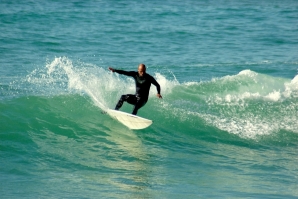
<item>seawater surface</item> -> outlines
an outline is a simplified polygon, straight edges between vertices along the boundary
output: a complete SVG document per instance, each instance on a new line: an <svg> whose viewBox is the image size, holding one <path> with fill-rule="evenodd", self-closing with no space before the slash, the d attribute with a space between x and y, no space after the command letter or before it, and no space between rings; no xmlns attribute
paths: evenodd
<svg viewBox="0 0 298 199"><path fill-rule="evenodd" d="M231 0L209 1L91 1L28 1L17 2L2 0L0 4L0 184L0 193L3 198L224 198L298 198L298 73L298 2L293 0L279 1L239 1ZM148 103L137 113L142 117L151 119L155 122L149 128L142 130L130 130L105 114L106 108L113 108L121 95L135 92L133 79L107 71L108 66L125 70L136 70L139 63L147 64L147 72L154 76L161 86L163 100L155 98L156 88L152 85ZM126 103L121 110L132 112L132 107Z"/></svg>

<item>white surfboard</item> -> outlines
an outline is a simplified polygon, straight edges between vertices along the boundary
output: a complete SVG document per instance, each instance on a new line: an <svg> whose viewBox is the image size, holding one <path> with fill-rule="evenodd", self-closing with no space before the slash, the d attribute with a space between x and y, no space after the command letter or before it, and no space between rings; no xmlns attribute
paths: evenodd
<svg viewBox="0 0 298 199"><path fill-rule="evenodd" d="M126 126L131 129L142 129L146 128L152 124L154 122L151 120L147 119L134 115L120 111L116 110L108 109L107 112L110 116L114 118Z"/></svg>

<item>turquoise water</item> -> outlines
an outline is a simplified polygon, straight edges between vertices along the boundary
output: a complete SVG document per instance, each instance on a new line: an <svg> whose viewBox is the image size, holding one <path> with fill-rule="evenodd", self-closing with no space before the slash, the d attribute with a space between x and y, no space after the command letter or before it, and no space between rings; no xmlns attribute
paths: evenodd
<svg viewBox="0 0 298 199"><path fill-rule="evenodd" d="M298 1L226 1L131 1L25 1L21 2L5 1L0 2L0 192L2 198L247 198L298 198L298 72ZM137 114L154 121L153 125L143 130L131 131L102 112L106 109L114 107L122 93L134 93L134 83L132 79L109 72L107 66L128 70L136 70L139 63L145 63L150 74L160 83L163 97L162 101L155 97L156 89L152 85L149 101ZM125 103L122 110L130 112L133 108Z"/></svg>

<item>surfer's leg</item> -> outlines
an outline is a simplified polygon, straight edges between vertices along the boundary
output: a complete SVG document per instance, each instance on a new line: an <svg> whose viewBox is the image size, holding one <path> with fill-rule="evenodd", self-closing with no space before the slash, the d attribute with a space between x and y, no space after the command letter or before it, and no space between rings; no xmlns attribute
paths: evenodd
<svg viewBox="0 0 298 199"><path fill-rule="evenodd" d="M142 98L138 98L137 96L137 101L134 107L132 114L135 115L137 114L138 110L146 104L147 100L143 100Z"/></svg>
<svg viewBox="0 0 298 199"><path fill-rule="evenodd" d="M126 101L128 101L126 102L132 105L135 105L137 103L137 99L136 95L128 94L128 97Z"/></svg>
<svg viewBox="0 0 298 199"><path fill-rule="evenodd" d="M115 108L115 110L119 110L122 106L125 101L127 101L129 103L134 105L136 102L136 100L135 95L128 94L126 95L122 95L117 104Z"/></svg>
<svg viewBox="0 0 298 199"><path fill-rule="evenodd" d="M125 100L126 101L128 97L127 95L122 95L119 100L115 108L115 110L119 110L122 106Z"/></svg>

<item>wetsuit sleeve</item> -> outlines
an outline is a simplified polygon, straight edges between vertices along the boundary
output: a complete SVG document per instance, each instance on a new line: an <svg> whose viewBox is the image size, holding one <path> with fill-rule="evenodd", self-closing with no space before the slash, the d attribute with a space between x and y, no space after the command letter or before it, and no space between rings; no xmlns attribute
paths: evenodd
<svg viewBox="0 0 298 199"><path fill-rule="evenodd" d="M156 80L151 76L151 83L156 86L157 92L159 95L161 90L160 87L160 86Z"/></svg>
<svg viewBox="0 0 298 199"><path fill-rule="evenodd" d="M118 70L114 70L116 73L128 76L134 76L135 75L135 71L130 71Z"/></svg>

